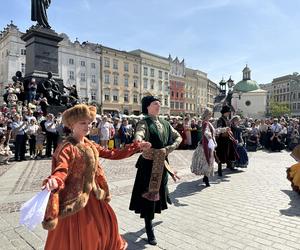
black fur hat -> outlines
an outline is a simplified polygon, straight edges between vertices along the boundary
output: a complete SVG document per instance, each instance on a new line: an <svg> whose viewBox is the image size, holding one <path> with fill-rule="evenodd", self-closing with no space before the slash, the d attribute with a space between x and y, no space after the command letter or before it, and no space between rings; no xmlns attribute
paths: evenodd
<svg viewBox="0 0 300 250"><path fill-rule="evenodd" d="M231 112L231 108L229 106L225 105L226 106L223 106L220 112L222 113L220 114L228 113L226 112Z"/></svg>
<svg viewBox="0 0 300 250"><path fill-rule="evenodd" d="M154 101L160 101L157 97L151 96L146 96L142 98L142 113L144 114L148 114L148 110L147 107Z"/></svg>

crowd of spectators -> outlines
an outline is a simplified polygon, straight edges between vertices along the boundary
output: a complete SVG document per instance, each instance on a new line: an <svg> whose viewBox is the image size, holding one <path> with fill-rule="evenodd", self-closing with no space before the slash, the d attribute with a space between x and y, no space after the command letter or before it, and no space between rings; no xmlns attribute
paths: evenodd
<svg viewBox="0 0 300 250"><path fill-rule="evenodd" d="M13 82L7 86L4 95L5 102L1 105L0 112L0 162L3 164L9 164L9 160L22 161L29 159L34 159L49 158L62 140L72 132L62 125L62 113L55 115L48 112L49 103L47 98L51 98L54 103L60 103L60 99L53 100L57 95L44 94L39 91L35 79L31 79L26 85L21 72L17 72L13 78ZM285 148L291 151L299 142L299 133L300 131L299 120L294 118L282 118L258 119L244 118L239 121L238 127L242 130L243 144L249 151L255 151L259 149L266 149L272 151L279 151ZM132 142L135 128L138 121L143 116L113 116L109 114L97 115L96 120L92 123L89 138L104 147L111 148L120 148ZM199 117L191 117L188 115L184 117L163 117L163 119L168 119L173 127L179 132L183 139L179 149L195 149L201 140L202 134L201 128L202 122ZM57 83L51 79L52 75L49 73L47 83L50 90L57 90ZM78 99L76 88L67 88L72 101ZM212 119L212 124L216 125L216 119Z"/></svg>

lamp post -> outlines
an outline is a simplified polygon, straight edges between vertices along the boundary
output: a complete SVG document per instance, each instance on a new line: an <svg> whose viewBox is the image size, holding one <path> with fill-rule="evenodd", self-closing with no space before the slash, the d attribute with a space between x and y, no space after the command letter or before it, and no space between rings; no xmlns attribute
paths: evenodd
<svg viewBox="0 0 300 250"><path fill-rule="evenodd" d="M226 98L228 103L231 108L232 106L232 102L233 92L234 82L231 78L231 75L230 77L227 81L228 89L227 98ZM231 115L230 113L230 117L231 119Z"/></svg>

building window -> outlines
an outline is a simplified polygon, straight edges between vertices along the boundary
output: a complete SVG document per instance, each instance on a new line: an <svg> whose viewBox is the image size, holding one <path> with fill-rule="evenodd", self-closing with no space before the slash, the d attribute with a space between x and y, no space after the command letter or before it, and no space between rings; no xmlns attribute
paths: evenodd
<svg viewBox="0 0 300 250"><path fill-rule="evenodd" d="M127 72L129 71L129 64L125 62L124 63L124 71Z"/></svg>
<svg viewBox="0 0 300 250"><path fill-rule="evenodd" d="M174 92L172 90L171 95L173 98L174 96Z"/></svg>
<svg viewBox="0 0 300 250"><path fill-rule="evenodd" d="M74 65L74 59L73 58L69 58L69 63L70 65Z"/></svg>
<svg viewBox="0 0 300 250"><path fill-rule="evenodd" d="M162 71L159 71L159 79L162 79Z"/></svg>
<svg viewBox="0 0 300 250"><path fill-rule="evenodd" d="M94 69L96 68L96 64L95 63L91 63L91 68Z"/></svg>
<svg viewBox="0 0 300 250"><path fill-rule="evenodd" d="M118 90L114 90L113 93L113 101L117 102L119 98L119 95Z"/></svg>
<svg viewBox="0 0 300 250"><path fill-rule="evenodd" d="M180 105L180 109L184 109L184 103L181 102Z"/></svg>
<svg viewBox="0 0 300 250"><path fill-rule="evenodd" d="M118 85L118 75L114 75L114 85Z"/></svg>
<svg viewBox="0 0 300 250"><path fill-rule="evenodd" d="M21 55L26 55L26 49L21 49Z"/></svg>
<svg viewBox="0 0 300 250"><path fill-rule="evenodd" d="M188 110L188 103L186 103L186 110Z"/></svg>
<svg viewBox="0 0 300 250"><path fill-rule="evenodd" d="M144 79L144 86L143 84L145 90L146 89L148 88L148 79Z"/></svg>
<svg viewBox="0 0 300 250"><path fill-rule="evenodd" d="M26 66L25 63L21 63L21 71L24 75L25 73Z"/></svg>
<svg viewBox="0 0 300 250"><path fill-rule="evenodd" d="M104 60L104 67L110 67L110 58L105 57Z"/></svg>
<svg viewBox="0 0 300 250"><path fill-rule="evenodd" d="M144 74L143 72L144 76L148 76L148 68L146 67L144 67Z"/></svg>
<svg viewBox="0 0 300 250"><path fill-rule="evenodd" d="M179 94L180 93L176 92L176 98L179 98Z"/></svg>
<svg viewBox="0 0 300 250"><path fill-rule="evenodd" d="M162 91L162 81L159 81L159 91Z"/></svg>
<svg viewBox="0 0 300 250"><path fill-rule="evenodd" d="M139 80L135 79L133 81L133 86L134 88L138 88L138 81Z"/></svg>
<svg viewBox="0 0 300 250"><path fill-rule="evenodd" d="M117 59L113 59L113 69L117 69L116 70L118 69L118 60Z"/></svg>
<svg viewBox="0 0 300 250"><path fill-rule="evenodd" d="M168 72L165 72L165 80L168 80Z"/></svg>
<svg viewBox="0 0 300 250"><path fill-rule="evenodd" d="M166 96L164 100L165 106L168 106L168 98Z"/></svg>
<svg viewBox="0 0 300 250"><path fill-rule="evenodd" d="M92 83L96 83L96 76L94 75L91 76L91 81Z"/></svg>
<svg viewBox="0 0 300 250"><path fill-rule="evenodd" d="M169 87L168 82L165 82L165 91L169 91Z"/></svg>
<svg viewBox="0 0 300 250"><path fill-rule="evenodd" d="M74 71L70 71L69 74L69 78L70 80L74 80Z"/></svg>
<svg viewBox="0 0 300 250"><path fill-rule="evenodd" d="M105 101L109 101L110 99L110 91L108 90L107 89L104 93L104 99Z"/></svg>
<svg viewBox="0 0 300 250"><path fill-rule="evenodd" d="M134 71L134 73L138 73L138 65L136 64L133 65Z"/></svg>
<svg viewBox="0 0 300 250"><path fill-rule="evenodd" d="M129 102L129 94L130 93L126 92L124 94L124 102Z"/></svg>
<svg viewBox="0 0 300 250"><path fill-rule="evenodd" d="M174 103L175 102L170 102L170 106L172 110L173 109L175 108Z"/></svg>
<svg viewBox="0 0 300 250"><path fill-rule="evenodd" d="M138 103L138 98L136 94L134 94L133 97L133 101L134 103Z"/></svg>
<svg viewBox="0 0 300 250"><path fill-rule="evenodd" d="M127 87L128 87L128 79L127 75L124 79L124 86Z"/></svg>
<svg viewBox="0 0 300 250"><path fill-rule="evenodd" d="M92 90L91 93L91 100L94 101L96 100L96 91Z"/></svg>
<svg viewBox="0 0 300 250"><path fill-rule="evenodd" d="M179 109L179 102L175 102L175 109Z"/></svg>
<svg viewBox="0 0 300 250"><path fill-rule="evenodd" d="M150 80L150 87L153 91L154 87L154 80Z"/></svg>
<svg viewBox="0 0 300 250"><path fill-rule="evenodd" d="M183 98L184 94L182 92L181 94L181 98Z"/></svg>
<svg viewBox="0 0 300 250"><path fill-rule="evenodd" d="M104 77L104 82L105 84L109 84L110 83L109 74L105 74Z"/></svg>
<svg viewBox="0 0 300 250"><path fill-rule="evenodd" d="M152 67L150 70L150 76L153 77L154 77L154 69Z"/></svg>
<svg viewBox="0 0 300 250"><path fill-rule="evenodd" d="M86 66L85 61L81 61L80 63L82 67L85 67Z"/></svg>
<svg viewBox="0 0 300 250"><path fill-rule="evenodd" d="M86 81L86 77L85 73L81 73L80 75L80 79L83 83L84 82Z"/></svg>

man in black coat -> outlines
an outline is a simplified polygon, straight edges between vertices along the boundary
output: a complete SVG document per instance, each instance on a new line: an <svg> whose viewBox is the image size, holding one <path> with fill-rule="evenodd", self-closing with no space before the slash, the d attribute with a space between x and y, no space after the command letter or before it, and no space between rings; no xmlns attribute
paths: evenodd
<svg viewBox="0 0 300 250"><path fill-rule="evenodd" d="M234 147L235 140L230 128L229 122L229 118L231 111L230 107L228 106L223 106L221 112L222 116L218 119L217 124L217 133L218 135L216 139L217 143L216 153L218 160L217 158L218 164L218 175L222 177L222 163L226 163L227 164L227 168L229 168L233 170L232 163L234 161L237 159L237 154Z"/></svg>

